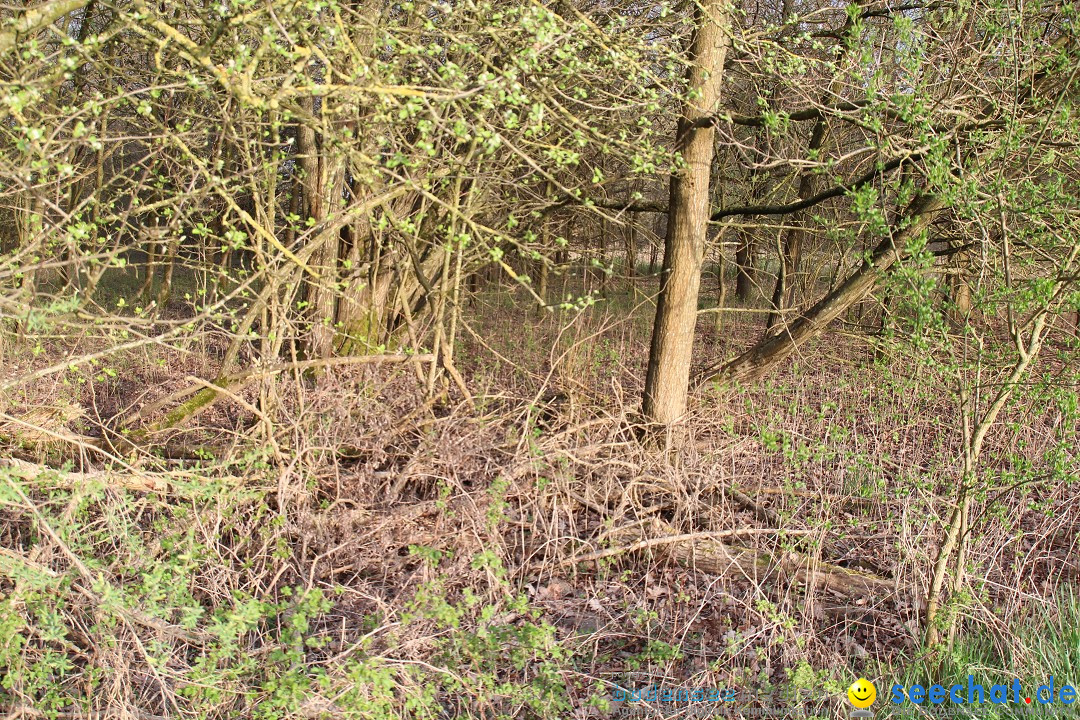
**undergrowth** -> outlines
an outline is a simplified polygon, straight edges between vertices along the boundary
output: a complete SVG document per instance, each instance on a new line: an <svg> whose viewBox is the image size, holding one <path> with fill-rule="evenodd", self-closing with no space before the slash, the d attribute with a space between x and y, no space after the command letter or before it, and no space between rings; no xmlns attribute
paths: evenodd
<svg viewBox="0 0 1080 720"><path fill-rule="evenodd" d="M474 329L491 347L463 340L461 368L477 400L425 397L407 365L332 369L315 379L239 386L186 425L152 437L154 452L115 456L73 453L70 438L104 446L115 418L189 386L186 376L213 377L212 352L184 353L166 348L108 358L95 368L74 368L5 398L0 440L22 463L0 468L0 708L16 717L81 718L501 718L601 720L618 716L671 717L686 707L618 703L617 688L737 688L751 699L732 714L761 717L764 693L795 687L819 698L801 707L815 717L847 716L844 688L861 675L879 684L878 713L890 712L889 687L941 678L1017 676L1034 689L1049 676L1075 683L1080 612L1074 595L1053 596L1075 582L1077 440L1076 369L1055 361L1001 425L987 441L985 483L966 561L966 588L947 597L943 615L959 628L949 652L921 647L920 602L955 478L958 421L934 376L853 341L841 350L824 345L753 388L708 388L694 404L677 454L656 453L639 442L632 412L644 359L637 339L645 325L599 308L570 324L525 321L512 311L486 314ZM867 597L809 585L820 564L888 579L889 595ZM763 562L723 572L704 566L703 543L716 533ZM727 338L702 332L703 356L720 355L752 328L733 324ZM668 533L692 537L680 561L675 543L634 548ZM55 361L47 352L21 357L23 373ZM502 342L532 354L519 366L508 366ZM252 408L273 414L272 444Z"/></svg>
<svg viewBox="0 0 1080 720"><path fill-rule="evenodd" d="M167 497L117 490L102 483L73 486L63 473L49 473L28 481L8 470L0 470L0 495L5 523L0 592L0 701L7 710L56 717L126 709L138 716L285 718L327 716L364 718L563 717L569 708L563 676L571 661L550 625L510 586L499 557L487 551L468 560L485 581L463 587L439 573L440 556L414 549L433 577L396 605L357 613L355 592L339 584L281 583L282 576L298 582L289 526L266 491L244 491L210 481L175 486ZM409 646L422 648L423 661Z"/></svg>

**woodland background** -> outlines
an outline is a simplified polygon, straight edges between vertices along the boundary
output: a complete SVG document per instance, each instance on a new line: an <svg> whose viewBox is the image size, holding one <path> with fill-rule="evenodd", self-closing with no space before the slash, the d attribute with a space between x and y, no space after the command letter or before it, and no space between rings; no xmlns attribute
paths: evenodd
<svg viewBox="0 0 1080 720"><path fill-rule="evenodd" d="M615 687L736 687L749 693L794 687L824 693L809 709L824 718L848 713L842 690L862 675L879 685L976 677L1080 683L1080 599L1076 597L1080 310L1080 67L1075 3L1045 0L678 0L371 2L364 0L0 0L0 706L10 718L608 718ZM694 708L664 703L637 707L640 717L676 717Z"/></svg>

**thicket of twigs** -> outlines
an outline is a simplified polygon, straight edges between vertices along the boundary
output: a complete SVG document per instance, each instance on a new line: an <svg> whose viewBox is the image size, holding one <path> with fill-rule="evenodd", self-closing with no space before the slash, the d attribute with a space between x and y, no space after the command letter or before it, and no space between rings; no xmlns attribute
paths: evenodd
<svg viewBox="0 0 1080 720"><path fill-rule="evenodd" d="M432 403L400 363L330 368L311 382L274 378L293 422L277 427L273 444L248 441L260 421L250 380L187 425L153 437L166 457L102 465L78 431L135 402L146 407L206 371L179 353L160 351L126 362L119 377L71 372L5 412L25 420L34 408L82 407L82 418L36 415L35 427L7 422L3 431L24 444L3 469L5 612L9 711L38 715L341 717L607 717L614 685L765 688L800 682L807 690L838 689L852 673L891 677L923 654L921 622L935 547L926 541L945 520L962 436L934 381L899 360L874 360L873 348L851 341L848 360L788 368L766 388L716 394L695 411L679 454L667 457L641 445L634 422L632 369L645 361L623 319L582 320L558 342L554 323L527 334L542 347L548 341L565 353L545 383L529 376L542 357L516 371L476 345L468 382L485 390L479 407L455 392ZM946 607L962 637L985 626L998 646L1037 672L1013 632L1076 576L1077 507L1068 475L1076 445L1075 408L1051 401L1041 409L1016 407L986 451L997 484L981 501L966 561L972 589L950 596ZM820 712L844 711L839 699L817 701ZM1075 367L1058 369L1075 383Z"/></svg>
<svg viewBox="0 0 1080 720"><path fill-rule="evenodd" d="M945 677L977 665L1032 677L1075 669L1067 590L1076 580L1080 184L1076 10L1070 3L814 2L459 2L46 0L0 6L0 707L13 718L610 717L615 686L794 687L823 693L811 706L821 714L844 712L835 693L855 677Z"/></svg>

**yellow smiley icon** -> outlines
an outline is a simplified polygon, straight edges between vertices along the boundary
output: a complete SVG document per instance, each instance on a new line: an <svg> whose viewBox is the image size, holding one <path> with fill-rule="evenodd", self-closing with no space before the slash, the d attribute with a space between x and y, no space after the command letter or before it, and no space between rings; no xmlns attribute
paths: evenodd
<svg viewBox="0 0 1080 720"><path fill-rule="evenodd" d="M860 678L849 687L847 695L850 703L855 707L861 709L866 709L876 701L876 688L872 683L864 678Z"/></svg>

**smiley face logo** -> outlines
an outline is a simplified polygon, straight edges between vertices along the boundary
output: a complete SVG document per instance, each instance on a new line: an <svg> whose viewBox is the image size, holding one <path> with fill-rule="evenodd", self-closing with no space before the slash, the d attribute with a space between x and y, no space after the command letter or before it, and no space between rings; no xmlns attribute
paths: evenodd
<svg viewBox="0 0 1080 720"><path fill-rule="evenodd" d="M860 678L850 686L847 693L849 701L853 706L861 710L864 710L872 705L876 699L876 689L874 685L864 678Z"/></svg>

